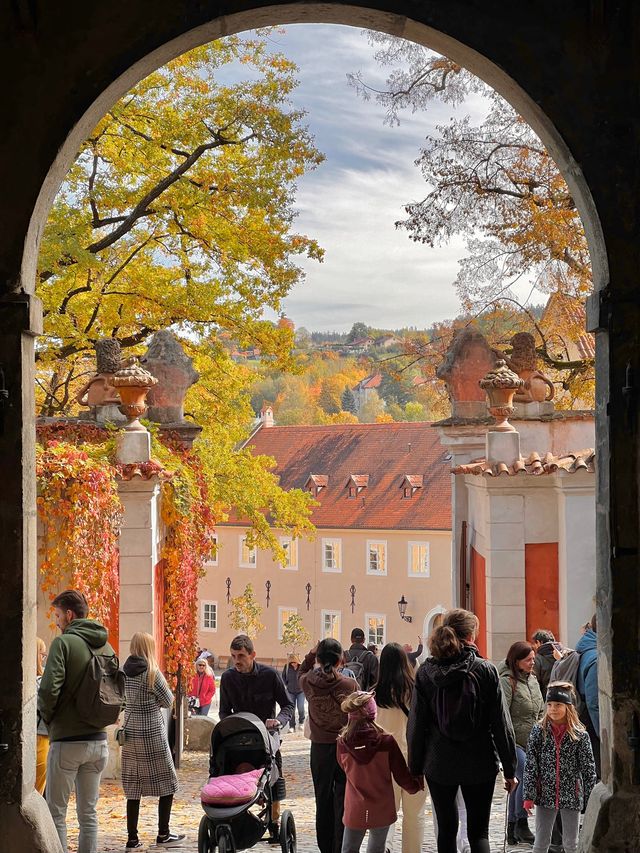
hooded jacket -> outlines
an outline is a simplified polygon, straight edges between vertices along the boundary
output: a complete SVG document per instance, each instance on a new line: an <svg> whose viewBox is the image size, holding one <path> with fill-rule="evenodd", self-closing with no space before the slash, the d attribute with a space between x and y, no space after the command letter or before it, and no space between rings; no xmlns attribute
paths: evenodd
<svg viewBox="0 0 640 853"><path fill-rule="evenodd" d="M315 661L315 652L309 652L299 668L299 683L308 701L308 717L312 743L334 743L341 729L347 722L347 716L340 708L342 701L353 692L360 689L355 679L336 673L325 673L321 668L313 669Z"/></svg>
<svg viewBox="0 0 640 853"><path fill-rule="evenodd" d="M533 672L538 681L543 698L545 698L550 679L551 673L556 660L553 654L554 649L562 653L564 647L560 642L550 641L541 645L537 650L535 659Z"/></svg>
<svg viewBox="0 0 640 853"><path fill-rule="evenodd" d="M499 757L506 778L514 778L516 766L515 740L511 721L505 707L498 673L494 665L481 657L474 646L466 645L461 654L448 660L437 660L430 657L418 669L408 724L409 769L413 775L421 774L441 784L473 784L492 780L497 774ZM440 732L434 711L438 692L457 685L462 678L470 677L470 673L476 679L479 695L478 719L470 732L457 732L459 737L455 740Z"/></svg>
<svg viewBox="0 0 640 853"><path fill-rule="evenodd" d="M544 700L537 680L534 675L521 672L516 681L505 659L498 667L505 703L510 715L517 745L526 750L527 745L532 728L541 718L544 708Z"/></svg>
<svg viewBox="0 0 640 853"><path fill-rule="evenodd" d="M585 632L576 645L575 650L581 655L578 672L577 687L580 694L584 697L592 724L598 737L600 732L599 721L599 707L597 661L597 634L589 628Z"/></svg>
<svg viewBox="0 0 640 853"><path fill-rule="evenodd" d="M550 731L546 735L540 724L533 727L528 743L524 775L523 798L545 808L560 809L583 810L596 783L595 764L590 740L586 730L579 731L577 740L573 740L565 730L554 732L553 726L549 727Z"/></svg>
<svg viewBox="0 0 640 853"><path fill-rule="evenodd" d="M397 816L392 778L401 787L412 794L420 789L420 781L411 775L398 745L392 735L381 732L369 725L361 727L349 742L340 737L337 742L337 755L338 761L345 773L347 781L345 795L343 822L346 827L354 829L367 829L388 826L395 822Z"/></svg>
<svg viewBox="0 0 640 853"><path fill-rule="evenodd" d="M48 725L50 741L71 740L87 740L106 739L105 729L81 718L75 703L75 697L91 658L90 647L96 650L104 647L106 653L113 654L113 649L107 642L107 631L98 621L87 619L74 619L51 643L38 694L38 710L43 721Z"/></svg>

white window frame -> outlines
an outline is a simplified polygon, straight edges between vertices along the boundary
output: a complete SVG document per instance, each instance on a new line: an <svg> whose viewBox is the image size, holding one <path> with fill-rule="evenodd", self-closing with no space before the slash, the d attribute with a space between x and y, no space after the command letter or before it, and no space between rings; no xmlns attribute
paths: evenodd
<svg viewBox="0 0 640 853"><path fill-rule="evenodd" d="M200 627L202 632L217 632L218 628L219 612L217 601L207 600L201 600L201 612ZM205 626L205 614L206 606L211 606L215 607L215 627Z"/></svg>
<svg viewBox="0 0 640 853"><path fill-rule="evenodd" d="M388 561L388 545L387 540L367 540L366 545L366 574L373 576L387 576L388 571L387 567ZM384 566L383 570L372 570L371 567L370 556L371 546L376 546L379 545L384 546Z"/></svg>
<svg viewBox="0 0 640 853"><path fill-rule="evenodd" d="M341 640L341 629L342 627L341 610L333 610L325 609L321 611L321 618L320 633L321 639L323 639L334 635L330 634L327 634L325 628L325 617L330 616L337 618L338 627L337 636L334 638L340 642Z"/></svg>
<svg viewBox="0 0 640 853"><path fill-rule="evenodd" d="M218 566L218 554L219 542L218 535L216 532L213 536L214 544L209 559L206 560L206 566Z"/></svg>
<svg viewBox="0 0 640 853"><path fill-rule="evenodd" d="M282 640L284 626L289 617L294 614L298 614L298 608L291 606L278 606L278 639ZM287 619L283 621L283 613L288 613Z"/></svg>
<svg viewBox="0 0 640 853"><path fill-rule="evenodd" d="M281 569L287 571L297 571L299 567L299 540L290 536L280 536L279 541L281 546L289 545L288 553L290 558L294 545L295 547L295 563L285 564L281 563L279 564Z"/></svg>
<svg viewBox="0 0 640 853"><path fill-rule="evenodd" d="M252 569L257 568L257 549L254 545L250 550L254 555L254 563L243 561L243 555L244 545L246 541L247 536L248 535L244 534L239 537L239 566L242 568L250 568Z"/></svg>
<svg viewBox="0 0 640 853"><path fill-rule="evenodd" d="M342 573L342 559L343 555L342 546L342 538L322 538L322 553L321 557L322 561L322 571L329 573ZM339 565L336 567L327 567L325 556L325 547L329 544L334 545L338 544L340 553L339 554Z"/></svg>
<svg viewBox="0 0 640 853"><path fill-rule="evenodd" d="M408 549L407 553L408 557L407 568L408 576L416 578L430 578L430 542L426 540L415 540L408 542ZM422 572L414 572L412 569L412 548L426 548L426 571Z"/></svg>
<svg viewBox="0 0 640 853"><path fill-rule="evenodd" d="M375 644L380 648L386 644L387 619L386 614L380 613L365 613L365 629L366 639L365 641L366 645ZM369 619L375 619L382 620L382 630L383 636L382 640L372 639L369 630Z"/></svg>

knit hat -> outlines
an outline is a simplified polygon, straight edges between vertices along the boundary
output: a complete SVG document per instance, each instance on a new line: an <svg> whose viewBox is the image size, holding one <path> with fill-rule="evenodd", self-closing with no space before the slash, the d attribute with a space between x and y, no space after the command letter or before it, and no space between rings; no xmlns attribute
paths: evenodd
<svg viewBox="0 0 640 853"><path fill-rule="evenodd" d="M546 700L547 703L552 702L556 702L571 705L575 705L571 689L557 685L550 685L547 691Z"/></svg>
<svg viewBox="0 0 640 853"><path fill-rule="evenodd" d="M357 691L349 696L344 702L348 702L351 708L348 712L348 720L354 720L360 719L365 720L375 720L377 713L377 705L372 691Z"/></svg>

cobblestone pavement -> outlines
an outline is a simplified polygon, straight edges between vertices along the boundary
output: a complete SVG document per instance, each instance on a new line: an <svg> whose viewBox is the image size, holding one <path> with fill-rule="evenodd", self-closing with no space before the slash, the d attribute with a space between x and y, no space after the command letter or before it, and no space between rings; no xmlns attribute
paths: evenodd
<svg viewBox="0 0 640 853"><path fill-rule="evenodd" d="M317 853L315 838L315 806L309 766L309 741L298 733L286 737L282 750L287 783L288 796L284 807L291 809L295 817L300 853ZM199 796L200 789L206 780L208 758L207 754L186 752L179 773L180 789L175 799L171 824L173 832L185 833L186 839L171 849L193 853L197 852L197 831L202 812ZM113 781L102 784L98 810L100 831L99 850L103 853L124 853L126 840L126 808L121 786ZM157 799L145 798L141 803L139 833L145 849L157 850L164 849L155 845ZM492 853L503 853L505 796L498 783L492 813L490 837ZM427 819L423 853L436 853L430 804L427 800ZM71 801L69 807L69 851L77 851L77 824L75 818L75 804ZM401 832L397 830L393 853L401 853ZM531 849L521 843L514 851L525 853ZM259 843L256 849L265 853L271 849Z"/></svg>

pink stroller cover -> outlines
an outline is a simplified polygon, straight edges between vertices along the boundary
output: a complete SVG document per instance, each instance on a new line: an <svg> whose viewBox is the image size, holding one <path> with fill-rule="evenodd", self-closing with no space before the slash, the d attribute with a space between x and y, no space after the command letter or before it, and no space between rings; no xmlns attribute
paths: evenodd
<svg viewBox="0 0 640 853"><path fill-rule="evenodd" d="M228 806L239 805L249 801L255 796L260 778L264 771L263 769L255 769L246 772L210 778L207 784L201 788L201 801L209 805Z"/></svg>

